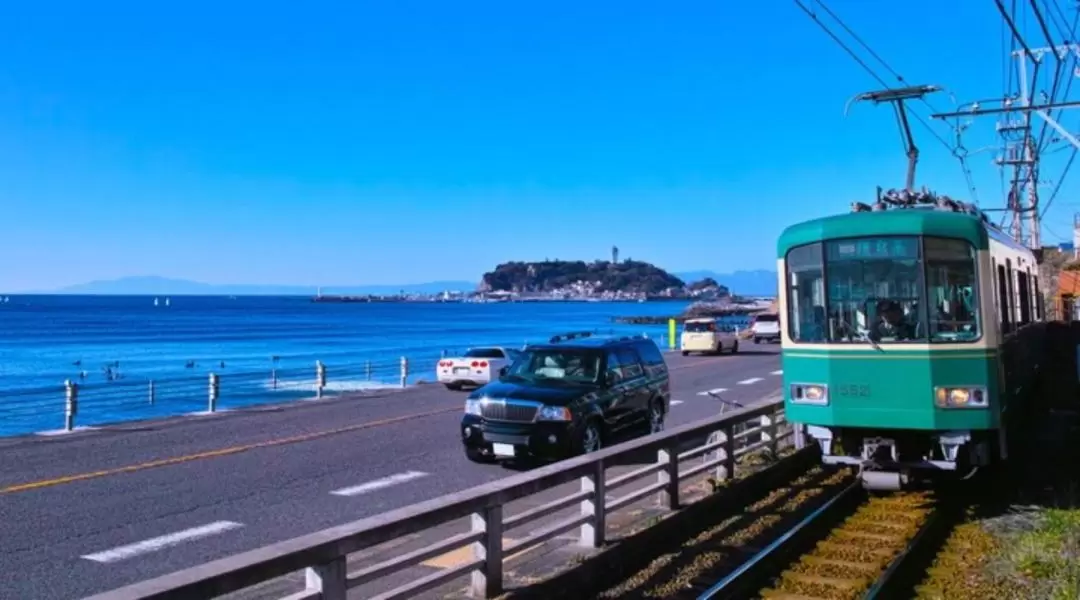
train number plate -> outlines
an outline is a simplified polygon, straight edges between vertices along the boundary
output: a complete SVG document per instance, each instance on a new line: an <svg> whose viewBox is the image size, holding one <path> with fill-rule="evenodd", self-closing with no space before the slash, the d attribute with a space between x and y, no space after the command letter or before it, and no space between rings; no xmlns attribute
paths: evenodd
<svg viewBox="0 0 1080 600"><path fill-rule="evenodd" d="M852 397L869 397L871 394L871 389L869 385L851 384L845 384L837 386L837 392L839 396Z"/></svg>

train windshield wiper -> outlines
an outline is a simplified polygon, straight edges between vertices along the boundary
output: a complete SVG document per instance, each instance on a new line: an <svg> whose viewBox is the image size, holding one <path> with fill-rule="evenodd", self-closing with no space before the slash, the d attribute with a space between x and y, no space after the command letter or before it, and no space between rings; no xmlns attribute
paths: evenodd
<svg viewBox="0 0 1080 600"><path fill-rule="evenodd" d="M841 318L839 320L839 324L842 329L846 330L849 340L859 342L869 343L873 348L880 351L881 349L880 345L871 336L869 331L861 331L851 325Z"/></svg>
<svg viewBox="0 0 1080 600"><path fill-rule="evenodd" d="M869 331L853 331L853 336L852 336L855 341L859 341L868 343L875 349L880 351L881 349L880 345L874 340Z"/></svg>

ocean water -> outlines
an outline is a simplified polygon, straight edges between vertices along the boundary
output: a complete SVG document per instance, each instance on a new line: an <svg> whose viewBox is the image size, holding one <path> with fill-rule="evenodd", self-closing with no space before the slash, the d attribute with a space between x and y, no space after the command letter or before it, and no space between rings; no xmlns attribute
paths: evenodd
<svg viewBox="0 0 1080 600"><path fill-rule="evenodd" d="M0 436L63 428L66 379L78 383L78 409L74 422L80 426L208 410L209 373L218 373L220 390L216 410L311 396L315 388L315 361L323 361L327 374L326 394L400 384L400 356L409 358L409 383L434 379L434 365L442 353L453 354L475 345L496 344L518 347L565 331L595 330L648 335L660 342L667 326L613 324L612 317L634 315L674 315L686 308L683 302L601 303L314 303L303 297L171 297L169 307L151 297L101 296L12 296L0 306Z"/></svg>

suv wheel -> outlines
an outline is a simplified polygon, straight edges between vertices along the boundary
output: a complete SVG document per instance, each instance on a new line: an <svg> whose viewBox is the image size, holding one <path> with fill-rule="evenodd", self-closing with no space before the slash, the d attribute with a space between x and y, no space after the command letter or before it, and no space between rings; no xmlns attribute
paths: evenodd
<svg viewBox="0 0 1080 600"><path fill-rule="evenodd" d="M585 423L579 435L578 444L578 450L579 454L586 454L598 451L602 448L602 438L600 430L596 420L590 420Z"/></svg>
<svg viewBox="0 0 1080 600"><path fill-rule="evenodd" d="M738 345L739 347L738 341L735 341L731 349L731 353L734 354L738 353Z"/></svg>
<svg viewBox="0 0 1080 600"><path fill-rule="evenodd" d="M760 344L761 340L761 338L759 337L754 337L753 342L754 340L754 344Z"/></svg>
<svg viewBox="0 0 1080 600"><path fill-rule="evenodd" d="M721 342L718 342L715 351L716 354L721 354L723 350L723 346Z"/></svg>
<svg viewBox="0 0 1080 600"><path fill-rule="evenodd" d="M654 401L650 404L649 415L649 430L650 434L661 433L664 429L664 424L665 418L662 401Z"/></svg>

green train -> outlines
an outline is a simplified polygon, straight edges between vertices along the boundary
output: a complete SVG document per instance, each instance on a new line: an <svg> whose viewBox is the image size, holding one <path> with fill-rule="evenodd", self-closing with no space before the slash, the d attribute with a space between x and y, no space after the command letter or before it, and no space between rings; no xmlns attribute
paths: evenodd
<svg viewBox="0 0 1080 600"><path fill-rule="evenodd" d="M1007 459L1008 416L1022 377L1022 346L1009 341L1023 334L1026 326L1044 319L1036 258L1032 251L1011 239L974 206L931 194L889 191L872 206L855 202L852 212L796 224L785 229L778 242L779 306L782 334L782 362L787 420L806 425L806 434L820 445L825 463L858 465L866 487L897 490L913 479L943 474L964 479L982 467Z"/></svg>

